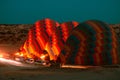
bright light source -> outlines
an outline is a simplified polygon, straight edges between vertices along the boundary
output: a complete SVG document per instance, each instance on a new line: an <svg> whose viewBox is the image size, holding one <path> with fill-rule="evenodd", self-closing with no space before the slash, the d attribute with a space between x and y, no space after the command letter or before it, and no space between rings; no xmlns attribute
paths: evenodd
<svg viewBox="0 0 120 80"><path fill-rule="evenodd" d="M45 56L46 55L41 55L40 58L44 60Z"/></svg>
<svg viewBox="0 0 120 80"><path fill-rule="evenodd" d="M23 56L23 54L20 54L20 56Z"/></svg>
<svg viewBox="0 0 120 80"><path fill-rule="evenodd" d="M18 52L14 54L17 56L23 56L23 54Z"/></svg>
<svg viewBox="0 0 120 80"><path fill-rule="evenodd" d="M2 56L4 55L0 54L0 58L4 57Z"/></svg>
<svg viewBox="0 0 120 80"><path fill-rule="evenodd" d="M20 55L20 53L18 52L14 55Z"/></svg>

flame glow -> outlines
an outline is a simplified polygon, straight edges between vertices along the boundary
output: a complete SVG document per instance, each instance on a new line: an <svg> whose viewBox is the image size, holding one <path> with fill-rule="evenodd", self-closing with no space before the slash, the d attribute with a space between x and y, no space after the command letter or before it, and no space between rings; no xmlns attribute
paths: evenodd
<svg viewBox="0 0 120 80"><path fill-rule="evenodd" d="M2 56L4 55L0 54L0 58L4 57Z"/></svg>
<svg viewBox="0 0 120 80"><path fill-rule="evenodd" d="M41 57L40 58L44 60L45 59L45 55L41 55Z"/></svg>
<svg viewBox="0 0 120 80"><path fill-rule="evenodd" d="M20 54L20 56L23 56L23 54Z"/></svg>
<svg viewBox="0 0 120 80"><path fill-rule="evenodd" d="M18 56L22 56L20 57L24 56L23 53L20 53L18 52L14 55Z"/></svg>
<svg viewBox="0 0 120 80"><path fill-rule="evenodd" d="M20 55L20 53L18 52L14 55Z"/></svg>

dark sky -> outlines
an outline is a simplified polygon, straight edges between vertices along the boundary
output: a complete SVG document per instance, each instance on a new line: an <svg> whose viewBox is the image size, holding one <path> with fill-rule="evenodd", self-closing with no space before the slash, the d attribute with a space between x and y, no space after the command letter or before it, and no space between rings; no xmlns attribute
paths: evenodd
<svg viewBox="0 0 120 80"><path fill-rule="evenodd" d="M52 19L60 22L69 21L76 20L74 21L82 22L86 20L95 19L104 21L108 23L120 23L120 0L0 0L0 24L31 24L35 22L40 19L46 18L50 18Z"/></svg>

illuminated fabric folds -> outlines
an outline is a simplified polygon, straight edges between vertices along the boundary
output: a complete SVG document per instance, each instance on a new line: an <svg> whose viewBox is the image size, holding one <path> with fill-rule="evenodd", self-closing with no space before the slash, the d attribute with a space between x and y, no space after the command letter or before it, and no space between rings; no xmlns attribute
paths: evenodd
<svg viewBox="0 0 120 80"><path fill-rule="evenodd" d="M118 64L118 60L119 46L120 44L118 40L118 36L115 33L112 27L105 23L100 21L94 20L90 20L85 22L84 22L80 24L75 28L72 30L71 34L68 38L65 45L63 50L62 51L60 56L61 58L62 63L66 64L83 65L105 65Z"/></svg>

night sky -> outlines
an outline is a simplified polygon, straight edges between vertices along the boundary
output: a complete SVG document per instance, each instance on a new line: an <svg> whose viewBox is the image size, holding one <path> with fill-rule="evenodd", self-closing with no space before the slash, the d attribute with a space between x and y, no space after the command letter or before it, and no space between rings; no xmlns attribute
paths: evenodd
<svg viewBox="0 0 120 80"><path fill-rule="evenodd" d="M32 24L36 22L38 20L45 18L50 18L59 22L71 21L74 20L80 22L82 22L86 20L95 19L104 21L108 23L114 24L116 23L120 23L120 0L0 0L0 24Z"/></svg>

